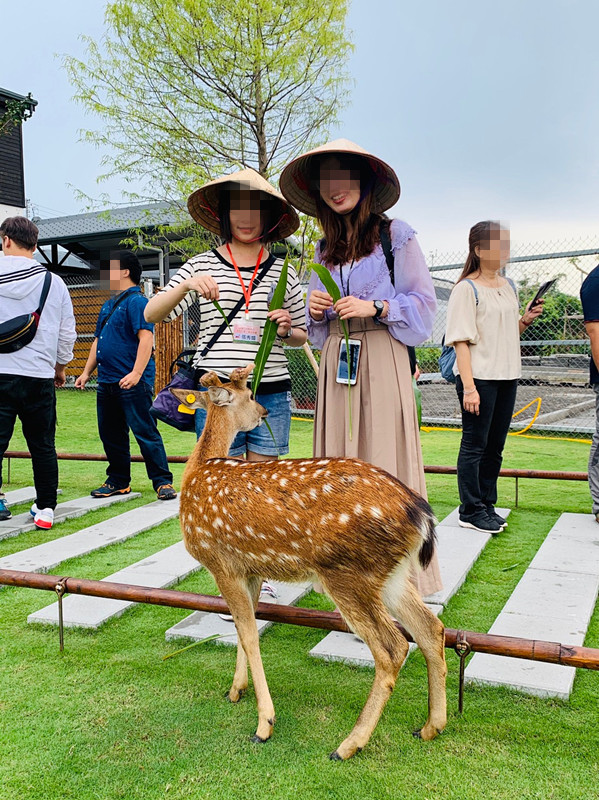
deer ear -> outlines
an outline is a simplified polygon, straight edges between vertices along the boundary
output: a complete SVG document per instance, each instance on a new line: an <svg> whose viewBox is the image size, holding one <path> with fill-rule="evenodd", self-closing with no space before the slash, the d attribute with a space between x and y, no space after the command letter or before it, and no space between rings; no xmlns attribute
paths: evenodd
<svg viewBox="0 0 599 800"><path fill-rule="evenodd" d="M205 394L207 394L212 403L217 406L225 406L231 404L235 395L224 387L210 386Z"/></svg>
<svg viewBox="0 0 599 800"><path fill-rule="evenodd" d="M170 387L169 391L179 400L180 404L190 409L205 408L206 404L206 392L186 389L179 389Z"/></svg>
<svg viewBox="0 0 599 800"><path fill-rule="evenodd" d="M243 368L238 368L233 371L230 376L230 382L237 388L242 389L246 387L247 381L249 376L255 367L256 366L252 363Z"/></svg>
<svg viewBox="0 0 599 800"><path fill-rule="evenodd" d="M200 377L200 384L205 387L214 386L222 387L222 383L218 375L214 372L209 372Z"/></svg>

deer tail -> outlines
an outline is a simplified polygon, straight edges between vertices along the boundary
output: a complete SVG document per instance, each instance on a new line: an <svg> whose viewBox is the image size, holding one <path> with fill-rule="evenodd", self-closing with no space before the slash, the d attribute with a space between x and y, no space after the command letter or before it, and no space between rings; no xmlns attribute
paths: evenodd
<svg viewBox="0 0 599 800"><path fill-rule="evenodd" d="M426 569L431 562L434 552L437 539L435 526L437 522L432 509L423 499L420 508L421 513L420 530L422 537L422 543L418 555L418 559L422 569Z"/></svg>

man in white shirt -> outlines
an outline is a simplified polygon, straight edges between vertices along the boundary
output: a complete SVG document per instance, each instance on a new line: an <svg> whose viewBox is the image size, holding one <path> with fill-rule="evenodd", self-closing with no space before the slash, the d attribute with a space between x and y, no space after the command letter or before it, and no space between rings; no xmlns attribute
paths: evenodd
<svg viewBox="0 0 599 800"><path fill-rule="evenodd" d="M65 384L65 366L73 357L73 346L76 339L75 321L71 300L66 286L59 276L52 275L46 302L41 313L36 334L29 344L13 352L0 352L0 521L11 516L1 494L2 477L1 470L2 459L7 448L18 416L32 457L36 499L31 511L36 527L47 530L52 527L58 487L58 468L55 445L56 413L55 388ZM47 270L34 259L38 234L38 227L25 217L9 217L0 226L0 239L4 256L0 261L0 324L19 316L33 313L38 309Z"/></svg>

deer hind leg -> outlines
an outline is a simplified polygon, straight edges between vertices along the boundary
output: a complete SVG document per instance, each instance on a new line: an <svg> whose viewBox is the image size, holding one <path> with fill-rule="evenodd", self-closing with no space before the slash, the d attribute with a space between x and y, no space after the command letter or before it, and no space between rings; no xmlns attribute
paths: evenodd
<svg viewBox="0 0 599 800"><path fill-rule="evenodd" d="M403 594L397 603L389 603L390 610L404 627L412 636L424 655L427 665L429 694L428 717L424 726L413 735L426 740L431 740L444 730L447 721L446 702L446 676L447 672L444 648L444 627L442 623L423 602L414 586L408 583Z"/></svg>
<svg viewBox="0 0 599 800"><path fill-rule="evenodd" d="M259 639L254 612L254 602L247 580L229 575L214 575L217 585L227 602L235 623L239 639L248 661L252 674L258 709L258 726L252 741L257 742L265 742L272 734L275 718L274 708L266 680L259 647Z"/></svg>
<svg viewBox="0 0 599 800"><path fill-rule="evenodd" d="M383 710L393 690L400 669L408 653L408 643L394 624L387 610L373 587L369 595L369 586L362 586L359 593L355 588L347 585L350 581L350 576L345 576L340 580L333 580L329 577L322 576L325 587L337 605L342 615L354 632L362 638L371 650L375 663L375 678L367 700L351 732L330 756L333 760L345 760L361 750L368 742L379 720Z"/></svg>
<svg viewBox="0 0 599 800"><path fill-rule="evenodd" d="M237 656L236 667L231 688L226 695L227 699L231 702L236 703L241 699L248 687L248 663L246 654L241 641L241 637L238 635ZM263 579L252 576L246 580L247 589L252 599L254 610L258 604L262 580Z"/></svg>

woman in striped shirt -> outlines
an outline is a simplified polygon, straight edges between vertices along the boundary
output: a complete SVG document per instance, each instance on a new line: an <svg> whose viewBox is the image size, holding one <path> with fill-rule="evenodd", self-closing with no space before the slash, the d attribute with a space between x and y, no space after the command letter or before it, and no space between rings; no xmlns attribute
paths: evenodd
<svg viewBox="0 0 599 800"><path fill-rule="evenodd" d="M277 338L267 362L256 399L269 411L269 422L274 434L275 444L265 426L260 426L251 431L238 433L230 449L230 456L244 456L251 461L269 460L287 454L291 416L291 383L282 341L292 346L300 346L306 341L305 312L300 285L294 269L289 265L285 298L282 309L269 311L268 306L284 263L267 250L268 243L291 235L300 224L295 210L273 187L254 170L248 169L208 182L189 197L188 206L191 216L201 225L222 238L223 245L193 257L174 275L165 288L148 302L145 313L147 321L173 320L198 300L200 312L200 332L194 364L198 370L215 372L226 380L233 369L245 366L255 360L265 322L269 318L277 323ZM211 301L217 300L228 317L241 298L242 305L231 321L232 332L226 328L207 352L203 352L224 320ZM205 411L199 408L196 412L196 431L199 437L205 422Z"/></svg>

